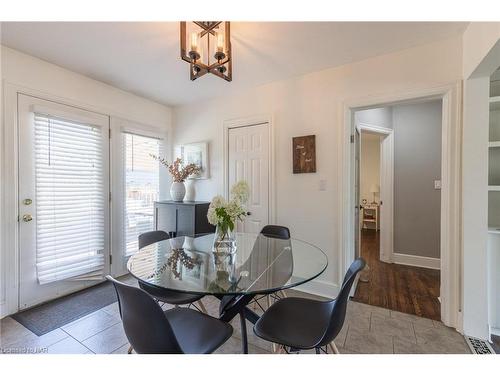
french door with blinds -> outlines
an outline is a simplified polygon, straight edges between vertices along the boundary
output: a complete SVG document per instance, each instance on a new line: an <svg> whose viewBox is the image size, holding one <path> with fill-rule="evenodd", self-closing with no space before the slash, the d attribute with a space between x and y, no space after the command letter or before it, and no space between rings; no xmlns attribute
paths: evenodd
<svg viewBox="0 0 500 375"><path fill-rule="evenodd" d="M109 229L109 117L95 113L25 95L19 94L18 99L19 146L19 244L20 253L19 308L23 309L88 286L102 279L103 274L109 273L110 236Z"/></svg>
<svg viewBox="0 0 500 375"><path fill-rule="evenodd" d="M111 122L112 134L111 138L113 167L112 174L112 232L113 254L112 273L117 276L127 273L126 264L128 258L138 250L138 235L155 229L154 212L154 202L165 197L166 190L161 181L167 181L166 172L150 155L157 155L164 156L164 134L156 129L126 120L112 117Z"/></svg>

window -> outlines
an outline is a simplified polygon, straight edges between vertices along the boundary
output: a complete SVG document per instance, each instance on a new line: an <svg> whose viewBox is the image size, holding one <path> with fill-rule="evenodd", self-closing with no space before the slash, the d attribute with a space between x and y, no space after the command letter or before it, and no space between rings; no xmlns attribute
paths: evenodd
<svg viewBox="0 0 500 375"><path fill-rule="evenodd" d="M100 127L75 122L35 113L34 122L34 147L36 211L36 266L38 282L44 284L83 275L102 270L104 266L104 252L105 242L104 238L105 222L104 204L105 190L103 180L103 154Z"/></svg>
<svg viewBox="0 0 500 375"><path fill-rule="evenodd" d="M142 233L149 231L154 230L154 201L159 199L159 163L153 159L150 154L160 155L161 149L161 140L156 138L149 137L128 133L123 133L125 172L125 219L124 223L125 227L125 256L129 256L138 250L138 236Z"/></svg>

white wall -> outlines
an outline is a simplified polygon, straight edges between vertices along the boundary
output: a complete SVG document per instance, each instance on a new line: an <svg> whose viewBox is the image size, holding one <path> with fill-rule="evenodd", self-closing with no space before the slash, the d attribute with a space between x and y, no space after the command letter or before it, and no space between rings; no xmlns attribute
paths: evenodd
<svg viewBox="0 0 500 375"><path fill-rule="evenodd" d="M495 66L495 59L492 59L491 62L487 62L487 66L481 66L486 56L500 40L500 22L471 22L463 34L463 78L467 79L473 76L480 76L484 74L490 75L499 65ZM486 71L491 68L490 72ZM499 57L496 61L500 61Z"/></svg>
<svg viewBox="0 0 500 375"><path fill-rule="evenodd" d="M488 270L487 257L488 195L487 191L488 179L488 145L489 107L488 103L490 75L500 66L500 23L471 23L464 33L463 38L463 76L464 80L463 93L463 133L462 168L462 259L463 275L462 279L463 293L463 320L464 332L469 335L481 338L489 338L488 316L487 274Z"/></svg>
<svg viewBox="0 0 500 375"><path fill-rule="evenodd" d="M341 142L339 136L343 123L343 103L348 100L366 98L372 95L392 94L454 83L461 78L461 38L455 38L390 54L265 85L237 95L221 97L176 108L174 112L174 144L206 140L210 141L211 180L197 182L197 196L201 199L208 199L223 192L223 121L260 114L269 114L274 116L275 131L277 222L290 227L293 236L316 244L328 254L329 267L317 283L310 283L308 287L321 289L326 294L334 295L340 278L339 271L340 255L338 226L340 218L339 196L341 189L339 185L339 162ZM291 144L292 136L316 134L317 174L292 175ZM319 190L319 180L327 180L326 191Z"/></svg>
<svg viewBox="0 0 500 375"><path fill-rule="evenodd" d="M15 248L8 246L6 241L11 242L17 226L17 221L13 214L17 205L14 198L15 174L15 129L16 93L18 89L24 92L34 93L38 96L58 101L108 115L133 121L159 129L163 132L167 133L171 131L171 109L167 107L110 86L9 48L1 46L1 74L4 100L2 100L3 113L2 122L2 142L0 171L2 179L2 218L6 235L2 235L2 244L1 259L2 263L0 284L1 308L0 314L4 316L6 312L12 312L12 302L9 298L15 294L14 261ZM7 310L6 301L9 305Z"/></svg>
<svg viewBox="0 0 500 375"><path fill-rule="evenodd" d="M387 128L392 128L393 115L392 111L392 107L385 107L373 108L364 110L356 111L354 117L354 119L356 126L363 124Z"/></svg>
<svg viewBox="0 0 500 375"><path fill-rule="evenodd" d="M3 193L4 189L3 187L4 183L3 176L3 161L4 157L3 152L4 148L3 137L3 79L1 79L3 71L1 62L2 60L2 48L0 48L0 122L2 125L0 128L0 178L2 183L0 185L0 274L0 317L4 315L2 314L6 299L5 278L4 266L5 262L5 254L3 241L4 235L4 210ZM1 30L2 28L0 23L0 39L1 37Z"/></svg>
<svg viewBox="0 0 500 375"><path fill-rule="evenodd" d="M369 202L373 202L374 196L370 191L371 185L380 185L380 136L363 132L361 135L361 148L360 171L360 203L364 198ZM380 202L380 193L375 193L375 201Z"/></svg>

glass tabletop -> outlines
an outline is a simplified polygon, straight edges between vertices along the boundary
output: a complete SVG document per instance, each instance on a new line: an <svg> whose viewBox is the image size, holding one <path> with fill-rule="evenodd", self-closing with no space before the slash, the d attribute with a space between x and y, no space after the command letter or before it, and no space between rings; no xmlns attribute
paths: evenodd
<svg viewBox="0 0 500 375"><path fill-rule="evenodd" d="M237 252L231 255L217 255L212 252L214 233L195 237L178 237L158 242L143 248L129 258L127 268L134 277L150 285L174 291L196 294L228 295L265 294L303 284L317 277L326 269L328 262L326 255L316 246L296 239L286 240L268 237L261 234L236 233Z"/></svg>

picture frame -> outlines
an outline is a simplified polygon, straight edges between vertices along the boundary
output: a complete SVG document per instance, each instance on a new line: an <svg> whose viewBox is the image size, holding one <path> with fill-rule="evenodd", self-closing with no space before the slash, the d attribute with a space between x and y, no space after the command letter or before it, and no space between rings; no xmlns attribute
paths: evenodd
<svg viewBox="0 0 500 375"><path fill-rule="evenodd" d="M292 152L293 170L293 174L308 173L316 173L316 148L315 135L306 135L308 136L292 137L292 146L293 154Z"/></svg>
<svg viewBox="0 0 500 375"><path fill-rule="evenodd" d="M209 179L210 177L209 169L208 150L208 142L204 141L202 142L197 142L181 145L175 146L175 156L182 159L184 166L188 164L193 163L199 167L201 171L199 174L189 177L189 179Z"/></svg>

